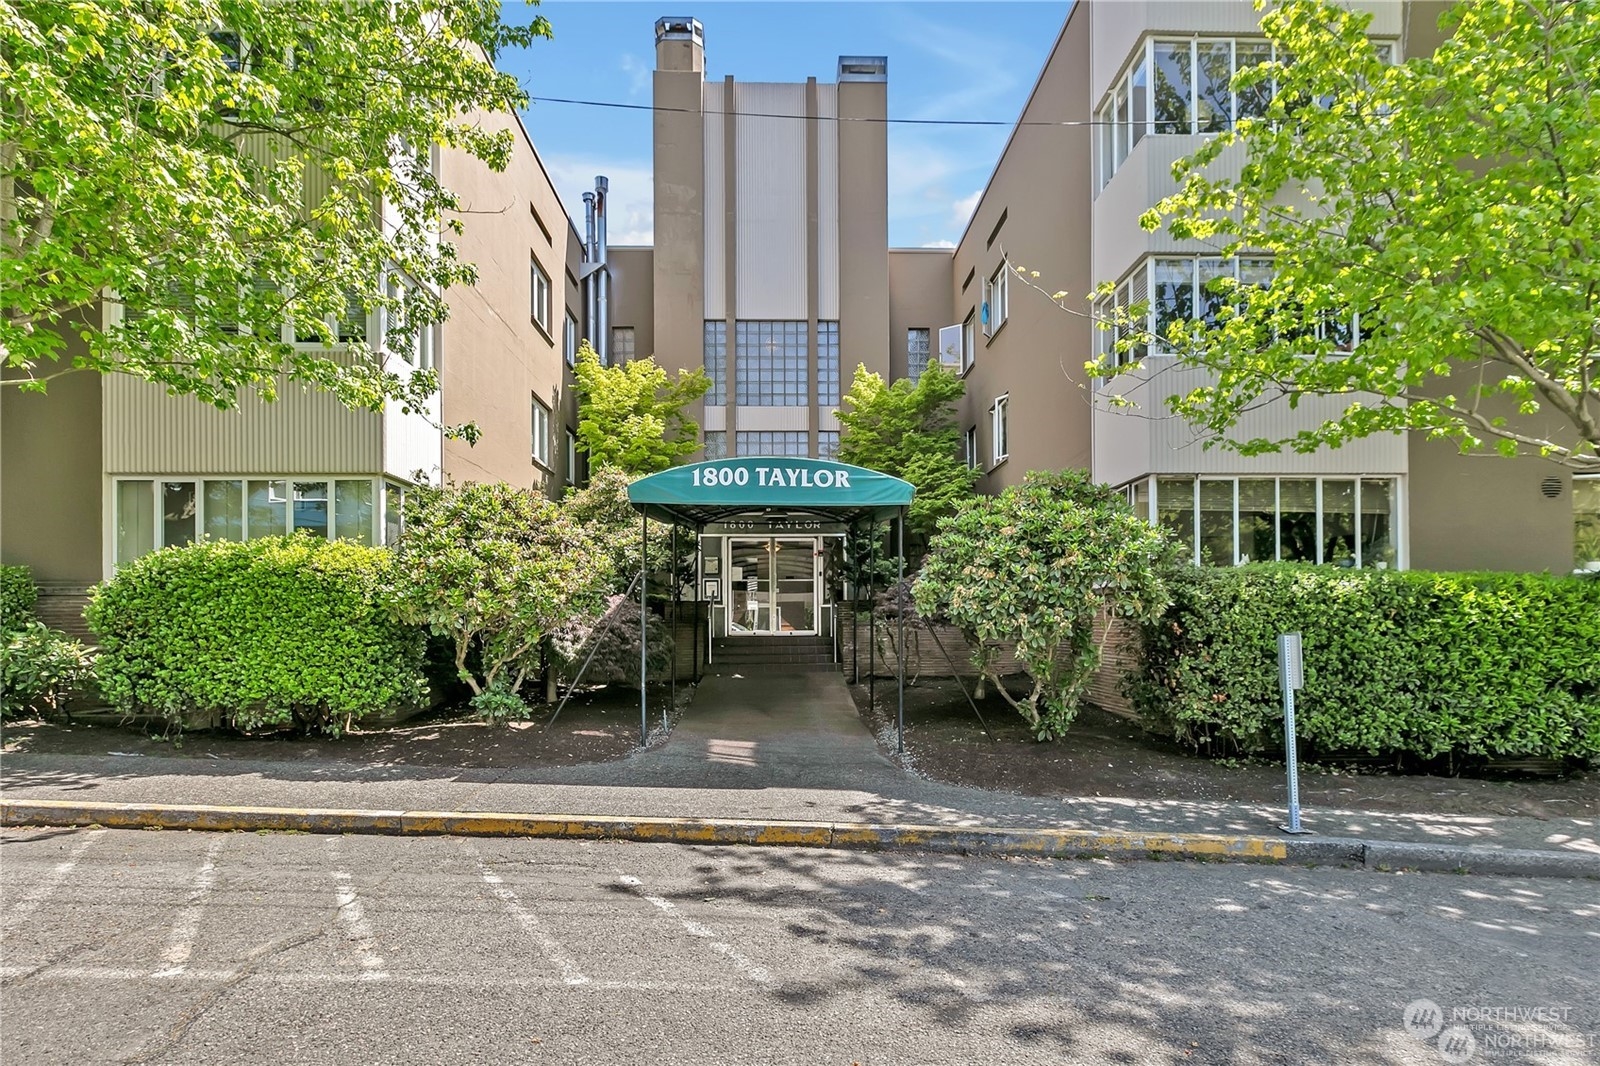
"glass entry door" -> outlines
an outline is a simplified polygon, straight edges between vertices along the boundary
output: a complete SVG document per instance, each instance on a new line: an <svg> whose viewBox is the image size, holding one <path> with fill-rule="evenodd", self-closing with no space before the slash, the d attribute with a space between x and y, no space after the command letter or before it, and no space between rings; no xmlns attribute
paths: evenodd
<svg viewBox="0 0 1600 1066"><path fill-rule="evenodd" d="M817 612L820 557L816 538L730 538L727 577L729 592L728 635L805 635L817 633Z"/></svg>

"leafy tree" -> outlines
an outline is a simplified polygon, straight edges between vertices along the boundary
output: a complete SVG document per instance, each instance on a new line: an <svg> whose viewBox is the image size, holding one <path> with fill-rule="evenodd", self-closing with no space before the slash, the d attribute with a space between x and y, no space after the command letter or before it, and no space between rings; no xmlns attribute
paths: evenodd
<svg viewBox="0 0 1600 1066"><path fill-rule="evenodd" d="M882 377L859 365L838 416L842 429L837 457L842 461L887 473L910 482L916 491L908 516L909 538L925 540L935 531L939 520L971 497L978 472L969 468L960 452L962 444L956 405L965 391L962 380L936 364L930 364L916 382L904 378L887 385Z"/></svg>
<svg viewBox="0 0 1600 1066"><path fill-rule="evenodd" d="M1267 113L1209 139L1176 169L1183 186L1143 218L1145 228L1205 242L1220 255L1271 256L1275 276L1265 289L1219 280L1207 296L1219 308L1213 323L1175 322L1162 337L1183 360L1215 372L1215 383L1175 398L1174 410L1220 436L1266 399L1320 394L1350 397L1342 416L1283 439L1253 438L1225 444L1251 454L1288 448L1307 451L1375 433L1407 429L1458 441L1464 451L1490 446L1505 454L1539 454L1579 470L1600 470L1600 209L1600 128L1595 109L1600 58L1600 5L1552 0L1462 0L1440 22L1449 36L1435 52L1390 65L1364 35L1372 15L1325 0L1284 0L1262 14L1262 31L1295 60L1240 72L1235 85L1264 97L1275 86ZM1346 323L1359 314L1359 344L1352 349ZM1243 167L1207 168L1238 153Z"/></svg>
<svg viewBox="0 0 1600 1066"><path fill-rule="evenodd" d="M395 580L400 618L453 641L456 671L473 693L472 704L486 718L518 716L526 709L518 693L527 677L538 669L543 640L574 615L597 614L603 609L612 576L610 559L590 534L552 503L531 491L497 483L413 490L406 495L404 528L395 554Z"/></svg>
<svg viewBox="0 0 1600 1066"><path fill-rule="evenodd" d="M561 504L563 514L591 537L607 559L613 592L621 593L633 580L640 568L641 516L628 500L627 491L631 478L613 465L596 469L585 488L571 490ZM670 527L652 520L649 524L649 559L652 572L668 571L671 566ZM679 574L692 573L694 538L680 535Z"/></svg>
<svg viewBox="0 0 1600 1066"><path fill-rule="evenodd" d="M602 613L597 617L586 616L569 621L554 633L551 648L557 668L566 679L573 680L587 660L588 665L583 677L584 683L636 685L639 678L640 657L639 652L640 608L636 597L617 594L609 598ZM652 611L646 625L648 673L656 674L670 667L675 644L668 623Z"/></svg>
<svg viewBox="0 0 1600 1066"><path fill-rule="evenodd" d="M1081 697L1101 658L1096 620L1104 612L1146 622L1159 616L1170 600L1161 570L1174 554L1164 531L1137 518L1119 492L1091 482L1082 471L1059 473L1029 472L1023 485L1007 488L998 496L973 497L942 522L913 588L917 609L924 618L943 619L961 629L974 651L974 664L1024 718L1040 740L1061 737L1076 716ZM1008 693L995 669L994 644L1014 643L1017 657L1034 682L1030 694L1019 700Z"/></svg>
<svg viewBox="0 0 1600 1066"><path fill-rule="evenodd" d="M604 366L587 343L579 351L575 371L580 403L578 437L593 466L613 466L635 477L661 471L700 447L700 427L683 410L707 393L712 383L701 368L679 372L675 378L649 358L637 359L620 365Z"/></svg>
<svg viewBox="0 0 1600 1066"><path fill-rule="evenodd" d="M8 383L43 392L52 377L79 369L131 374L226 409L247 385L272 400L281 376L328 390L349 406L376 409L389 399L416 410L436 388L435 374L384 358L363 327L368 311L387 311L389 348L408 349L423 327L445 317L444 290L474 281L475 273L440 236L442 217L459 205L429 167L432 146L465 151L500 170L508 161L513 139L473 121L472 112L508 110L527 101L514 78L493 69L496 54L551 34L544 18L513 26L501 22L499 0L353 0L337 3L286 3L279 0L6 0L0 7L0 343ZM105 296L126 309L105 329L87 310ZM61 366L70 335L82 338L83 351ZM301 345L284 342L285 321Z"/></svg>

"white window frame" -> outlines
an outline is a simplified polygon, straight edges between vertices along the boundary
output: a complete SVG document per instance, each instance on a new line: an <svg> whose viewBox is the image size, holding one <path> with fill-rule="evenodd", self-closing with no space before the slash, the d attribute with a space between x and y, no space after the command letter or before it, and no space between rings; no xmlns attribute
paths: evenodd
<svg viewBox="0 0 1600 1066"><path fill-rule="evenodd" d="M1009 421L1008 417L1009 393L998 396L991 408L991 469L999 466L1009 458Z"/></svg>
<svg viewBox="0 0 1600 1066"><path fill-rule="evenodd" d="M1258 559L1251 562L1282 561L1282 481L1315 481L1316 559L1303 561L1324 565L1324 482L1354 481L1353 509L1356 521L1356 533L1352 547L1355 569L1366 569L1361 542L1362 488L1365 481L1388 481L1391 488L1389 513L1395 569L1409 568L1405 501L1406 477L1398 474L1362 473L1320 475L1288 474L1249 476L1152 474L1148 476L1148 512L1144 517L1152 526L1159 521L1160 507L1158 497L1160 480L1186 480L1191 482L1191 565L1201 565L1200 523L1202 482L1227 482L1232 488L1232 515L1231 522L1233 565L1241 565L1239 511L1240 481L1272 480L1274 484L1274 555L1272 560Z"/></svg>
<svg viewBox="0 0 1600 1066"><path fill-rule="evenodd" d="M562 339L564 360L567 366L575 367L579 343L578 333L579 328L576 316L569 309L564 312L563 335Z"/></svg>
<svg viewBox="0 0 1600 1066"><path fill-rule="evenodd" d="M550 278L534 254L530 250L530 319L548 336L552 334L551 310L552 290Z"/></svg>
<svg viewBox="0 0 1600 1066"><path fill-rule="evenodd" d="M1002 259L1000 265L986 280L984 286L984 304L987 311L985 325L985 336L992 338L1006 322L1008 315L1009 278L1011 269L1008 260Z"/></svg>
<svg viewBox="0 0 1600 1066"><path fill-rule="evenodd" d="M577 457L577 435L571 428L565 428L566 451L565 460L566 460L565 479L567 484L571 485L576 483Z"/></svg>
<svg viewBox="0 0 1600 1066"><path fill-rule="evenodd" d="M1574 502L1571 526L1574 573L1593 573L1585 566L1594 560L1580 559L1577 552L1577 510ZM1600 487L1600 474L1574 474L1572 478L1573 484L1573 496L1575 501L1577 493L1577 486L1579 482L1593 482Z"/></svg>
<svg viewBox="0 0 1600 1066"><path fill-rule="evenodd" d="M978 470L981 465L981 460L978 433L978 427L975 423L964 431L964 443L966 464L969 469Z"/></svg>
<svg viewBox="0 0 1600 1066"><path fill-rule="evenodd" d="M530 397L531 446L530 451L532 462L545 470L553 472L551 465L552 412L550 406L542 401L534 392Z"/></svg>
<svg viewBox="0 0 1600 1066"><path fill-rule="evenodd" d="M964 377L975 366L976 350L976 336L975 323L977 315L977 309L972 309L963 321L962 326L962 342L960 375Z"/></svg>

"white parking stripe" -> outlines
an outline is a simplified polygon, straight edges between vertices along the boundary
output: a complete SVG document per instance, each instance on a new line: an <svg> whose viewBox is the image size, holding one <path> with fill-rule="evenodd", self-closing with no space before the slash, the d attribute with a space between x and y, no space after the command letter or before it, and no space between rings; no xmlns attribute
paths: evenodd
<svg viewBox="0 0 1600 1066"><path fill-rule="evenodd" d="M546 959L559 969L566 984L574 986L590 984L590 979L582 973L575 961L557 942L535 913L524 906L516 892L497 875L490 871L481 856L463 840L462 845L471 853L481 878L492 894L503 904L519 925L539 946Z"/></svg>
<svg viewBox="0 0 1600 1066"><path fill-rule="evenodd" d="M335 884L335 897L337 904L337 916L349 931L348 939L352 942L362 971L361 978L367 980L384 980L389 976L384 969L384 960L376 951L374 935L350 875L343 867L337 838L328 838L328 850L336 865L329 873Z"/></svg>
<svg viewBox="0 0 1600 1066"><path fill-rule="evenodd" d="M185 971L192 952L204 906L215 882L217 858L227 838L219 835L213 838L207 849L204 860L192 883L190 894L171 931L162 957L163 967L154 974L158 977L180 976Z"/></svg>
<svg viewBox="0 0 1600 1066"><path fill-rule="evenodd" d="M386 978L391 984L455 988L505 988L598 991L635 991L705 993L749 993L750 985L713 985L694 980L676 981L650 980L597 980L574 986L562 978L517 976L477 973L420 973L393 973ZM371 980L364 974L313 972L254 973L245 970L189 968L169 979L175 982L220 983L236 982L284 986L353 984ZM51 967L10 965L0 966L0 981L26 977L31 982L147 982L157 980L148 968L68 966Z"/></svg>
<svg viewBox="0 0 1600 1066"><path fill-rule="evenodd" d="M7 915L10 920L17 921L23 919L51 896L56 889L65 883L88 848L106 833L105 829L89 830L69 853L66 859L56 864L38 885L21 900L16 903Z"/></svg>
<svg viewBox="0 0 1600 1066"><path fill-rule="evenodd" d="M618 869L619 883L634 890L636 894L676 920L689 935L709 941L708 947L727 958L745 976L758 984L768 984L773 980L770 973L723 939L712 929L687 917L670 901L660 896L646 893L640 879L626 874Z"/></svg>

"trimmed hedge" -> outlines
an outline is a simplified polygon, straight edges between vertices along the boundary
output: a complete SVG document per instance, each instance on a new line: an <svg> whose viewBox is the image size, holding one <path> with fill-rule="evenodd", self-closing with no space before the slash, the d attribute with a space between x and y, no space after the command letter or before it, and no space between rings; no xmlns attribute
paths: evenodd
<svg viewBox="0 0 1600 1066"><path fill-rule="evenodd" d="M0 633L8 633L22 630L34 617L33 609L37 601L37 589L28 566L5 565L0 567Z"/></svg>
<svg viewBox="0 0 1600 1066"><path fill-rule="evenodd" d="M424 636L420 629L395 621L388 591L390 555L383 549L299 535L238 542L206 541L153 553L127 565L94 591L85 616L101 647L97 669L106 699L121 710L154 712L181 726L193 713L220 715L240 730L291 725L338 734L344 723L397 706L414 705L424 699Z"/></svg>
<svg viewBox="0 0 1600 1066"><path fill-rule="evenodd" d="M1297 731L1315 757L1363 754L1459 765L1498 756L1591 760L1600 754L1600 581L1523 574L1360 571L1290 564L1260 564L1231 568L1184 568L1169 578L1174 602L1160 620L1143 626L1144 666L1124 683L1148 727L1201 752L1282 754L1282 706L1277 685L1276 636L1283 631L1304 633L1305 689L1297 695Z"/></svg>

